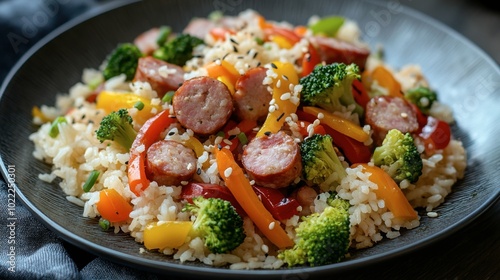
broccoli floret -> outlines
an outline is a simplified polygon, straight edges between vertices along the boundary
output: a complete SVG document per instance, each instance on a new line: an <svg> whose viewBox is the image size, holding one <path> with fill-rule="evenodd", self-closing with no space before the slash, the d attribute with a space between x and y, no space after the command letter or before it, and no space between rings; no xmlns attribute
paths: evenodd
<svg viewBox="0 0 500 280"><path fill-rule="evenodd" d="M98 129L96 130L96 134L97 138L101 143L107 140L115 141L122 146L128 151L136 137L137 133L134 129L132 125L132 119L127 110L125 109L121 109L116 112L114 111L109 114L103 118Z"/></svg>
<svg viewBox="0 0 500 280"><path fill-rule="evenodd" d="M121 74L125 74L127 80L131 80L134 78L139 58L143 56L141 52L138 47L133 44L129 43L124 43L117 46L108 57L107 63L103 71L103 75L106 80Z"/></svg>
<svg viewBox="0 0 500 280"><path fill-rule="evenodd" d="M313 136L304 139L300 146L300 151L303 167L303 175L305 180L317 185L324 191L328 191L330 188L335 186L335 183L339 184L343 178L347 176L347 174L334 149L332 142L332 137L329 135L314 134Z"/></svg>
<svg viewBox="0 0 500 280"><path fill-rule="evenodd" d="M190 211L197 217L193 224L192 235L201 237L209 250L213 253L226 253L231 251L240 245L244 240L246 236L243 227L243 220L229 201L218 198L205 198L201 196L193 198L193 204L187 204L182 211Z"/></svg>
<svg viewBox="0 0 500 280"><path fill-rule="evenodd" d="M436 92L435 92L430 89L426 87L421 86L416 88L412 89L409 90L404 93L404 97L419 108L422 113L427 114L428 114L431 107L433 103L437 100L437 96Z"/></svg>
<svg viewBox="0 0 500 280"><path fill-rule="evenodd" d="M387 134L383 141L382 145L376 148L372 156L375 165L380 167L384 166L387 168L384 168L393 179L398 183L405 179L409 180L411 183L415 183L422 173L423 163L412 136L408 133L404 134L400 131L396 129L392 129Z"/></svg>
<svg viewBox="0 0 500 280"><path fill-rule="evenodd" d="M296 230L295 246L280 252L277 256L290 266L309 264L311 266L317 266L330 264L342 261L347 252L350 245L350 234L349 201L337 197L327 200L328 206L320 213L314 213L308 216L304 216L301 221Z"/></svg>
<svg viewBox="0 0 500 280"><path fill-rule="evenodd" d="M348 106L352 104L356 105L355 111L360 117L363 113L363 108L355 102L352 92L352 84L355 79L360 79L360 72L359 67L355 64L347 65L343 63L335 63L327 65L317 65L310 74L300 79L300 83L303 87L301 93L301 101L306 105L317 106L329 111L341 111L343 107Z"/></svg>
<svg viewBox="0 0 500 280"><path fill-rule="evenodd" d="M173 39L167 42L162 46L153 52L153 57L157 58L176 65L183 66L187 61L193 57L193 49L197 46L204 43L202 39L192 36L188 34L181 34Z"/></svg>

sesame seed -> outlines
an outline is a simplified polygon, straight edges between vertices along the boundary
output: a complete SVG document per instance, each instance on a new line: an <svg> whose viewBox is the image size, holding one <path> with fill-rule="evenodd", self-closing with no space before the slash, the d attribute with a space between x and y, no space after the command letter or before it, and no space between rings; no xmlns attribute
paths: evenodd
<svg viewBox="0 0 500 280"><path fill-rule="evenodd" d="M270 64L272 68L277 69L279 68L273 63L272 63Z"/></svg>
<svg viewBox="0 0 500 280"><path fill-rule="evenodd" d="M228 177L232 174L233 169L230 167L228 167L224 172L224 176L227 178Z"/></svg>
<svg viewBox="0 0 500 280"><path fill-rule="evenodd" d="M402 118L407 118L408 116L408 114L404 112L402 112L401 115Z"/></svg>
<svg viewBox="0 0 500 280"><path fill-rule="evenodd" d="M286 75L282 75L283 79L288 81L289 79Z"/></svg>
<svg viewBox="0 0 500 280"><path fill-rule="evenodd" d="M278 122L281 120L284 115L284 113L282 113L277 119Z"/></svg>
<svg viewBox="0 0 500 280"><path fill-rule="evenodd" d="M271 134L271 132L270 131L266 131L264 134L267 136L270 136Z"/></svg>
<svg viewBox="0 0 500 280"><path fill-rule="evenodd" d="M320 112L319 114L318 112L317 118L320 120L324 118L324 114Z"/></svg>
<svg viewBox="0 0 500 280"><path fill-rule="evenodd" d="M280 97L281 100L289 100L291 96L291 93L287 92L287 93L282 94Z"/></svg>
<svg viewBox="0 0 500 280"><path fill-rule="evenodd" d="M230 40L233 44L238 45L240 44L235 40L232 38L230 38Z"/></svg>
<svg viewBox="0 0 500 280"><path fill-rule="evenodd" d="M270 223L268 227L270 229L268 230L273 230L275 226L275 222L274 221Z"/></svg>
<svg viewBox="0 0 500 280"><path fill-rule="evenodd" d="M237 47L233 45L233 51L237 53L238 51Z"/></svg>
<svg viewBox="0 0 500 280"><path fill-rule="evenodd" d="M280 88L281 86L281 80L278 80L276 84L276 88Z"/></svg>

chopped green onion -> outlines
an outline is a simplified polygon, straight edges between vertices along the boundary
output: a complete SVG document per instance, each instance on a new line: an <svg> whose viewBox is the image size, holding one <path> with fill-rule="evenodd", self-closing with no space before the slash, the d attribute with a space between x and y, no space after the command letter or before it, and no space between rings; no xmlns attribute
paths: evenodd
<svg viewBox="0 0 500 280"><path fill-rule="evenodd" d="M264 40L258 37L255 37L255 40L257 44L262 46L264 44Z"/></svg>
<svg viewBox="0 0 500 280"><path fill-rule="evenodd" d="M323 35L329 37L333 37L335 36L337 32L343 24L345 20L344 17L338 16L329 16L331 17L326 17L322 18L310 26L309 27L312 31L314 35Z"/></svg>
<svg viewBox="0 0 500 280"><path fill-rule="evenodd" d="M104 79L102 75L100 75L96 77L88 82L87 85L90 88L88 89L95 90L100 85L104 82Z"/></svg>
<svg viewBox="0 0 500 280"><path fill-rule="evenodd" d="M218 131L220 132L216 133L216 137L225 137L225 135L224 131Z"/></svg>
<svg viewBox="0 0 500 280"><path fill-rule="evenodd" d="M246 145L248 143L248 139L245 133L241 132L237 134L237 136L239 140L239 141L242 145Z"/></svg>
<svg viewBox="0 0 500 280"><path fill-rule="evenodd" d="M100 174L100 172L95 170L93 170L90 174L83 186L83 188L82 186L84 192L88 192L94 185L98 178Z"/></svg>
<svg viewBox="0 0 500 280"><path fill-rule="evenodd" d="M223 11L219 10L216 10L212 12L208 15L208 19L211 21L215 21L214 22L218 21L222 19L224 15Z"/></svg>
<svg viewBox="0 0 500 280"><path fill-rule="evenodd" d="M138 101L134 104L134 108L138 109L140 112L144 107L144 103L142 101Z"/></svg>
<svg viewBox="0 0 500 280"><path fill-rule="evenodd" d="M158 36L156 42L158 46L161 46L165 44L172 31L171 27L167 26L162 26L160 28Z"/></svg>
<svg viewBox="0 0 500 280"><path fill-rule="evenodd" d="M99 220L99 225L102 230L105 231L109 230L110 226L110 223L107 219L101 218Z"/></svg>
<svg viewBox="0 0 500 280"><path fill-rule="evenodd" d="M56 138L59 134L59 129L58 125L62 123L67 123L66 117L60 116L53 121L49 131L49 136L53 138Z"/></svg>
<svg viewBox="0 0 500 280"><path fill-rule="evenodd" d="M163 96L162 100L164 103L168 103L170 104L172 100L173 96L175 92L176 91L169 91Z"/></svg>

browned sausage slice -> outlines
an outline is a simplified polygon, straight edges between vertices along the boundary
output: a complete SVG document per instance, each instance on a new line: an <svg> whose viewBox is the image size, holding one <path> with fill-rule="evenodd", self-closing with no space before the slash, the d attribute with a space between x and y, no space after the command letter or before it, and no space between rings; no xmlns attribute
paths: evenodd
<svg viewBox="0 0 500 280"><path fill-rule="evenodd" d="M411 133L417 131L419 126L416 114L412 107L403 98L387 96L379 96L371 99L366 105L365 122L370 125L374 131L373 136L376 144L380 145L384 139L388 131L392 129L397 129L404 133L409 132Z"/></svg>
<svg viewBox="0 0 500 280"><path fill-rule="evenodd" d="M193 150L177 142L169 140L161 140L151 145L146 154L146 169L147 175L150 179L155 181L160 185L177 185L192 178L197 168L197 160Z"/></svg>
<svg viewBox="0 0 500 280"><path fill-rule="evenodd" d="M257 185L273 188L280 188L289 186L301 173L302 166L299 147L292 137L281 131L267 136L258 137L251 140L244 150L242 157L242 164L247 172Z"/></svg>
<svg viewBox="0 0 500 280"><path fill-rule="evenodd" d="M223 127L230 117L233 111L233 103L231 94L227 87L222 82L209 77L203 76L187 80L175 93L172 101L175 114L178 120L183 126L192 130L196 133L205 135L212 134L216 132Z"/></svg>
<svg viewBox="0 0 500 280"><path fill-rule="evenodd" d="M249 70L238 79L235 86L236 90L233 98L235 102L235 113L240 119L251 120L258 120L266 117L269 109L269 102L271 101L272 97L271 93L267 90L267 85L263 85L263 81L266 76L267 69L263 67L257 67Z"/></svg>
<svg viewBox="0 0 500 280"><path fill-rule="evenodd" d="M153 90L155 90L160 98L164 96L166 92L173 90L177 90L184 81L184 70L179 66L148 56L139 59L134 81L148 82L151 86Z"/></svg>
<svg viewBox="0 0 500 280"><path fill-rule="evenodd" d="M310 39L313 44L317 47L321 58L324 61L328 64L334 63L335 62L349 64L354 63L360 67L360 69L364 69L367 59L370 53L369 49L362 48L351 43L339 40L335 38L318 36L315 36Z"/></svg>
<svg viewBox="0 0 500 280"><path fill-rule="evenodd" d="M316 198L318 194L312 187L306 186L302 186L292 193L292 197L296 198L297 202L301 205L302 209L300 213L300 215L306 216L311 214L313 212L314 208L314 201Z"/></svg>

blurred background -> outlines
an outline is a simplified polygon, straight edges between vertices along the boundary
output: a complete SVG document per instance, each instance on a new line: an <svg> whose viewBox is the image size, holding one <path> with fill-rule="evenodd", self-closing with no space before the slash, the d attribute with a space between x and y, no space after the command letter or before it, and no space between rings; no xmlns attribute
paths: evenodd
<svg viewBox="0 0 500 280"><path fill-rule="evenodd" d="M104 4L118 0L0 0L0 81L2 81L10 69L29 48L55 28L73 18L91 9L97 9ZM496 62L500 64L500 2L496 1L446 0L391 0L416 9L453 28L468 38L489 54ZM480 30L476 26L481 26Z"/></svg>

